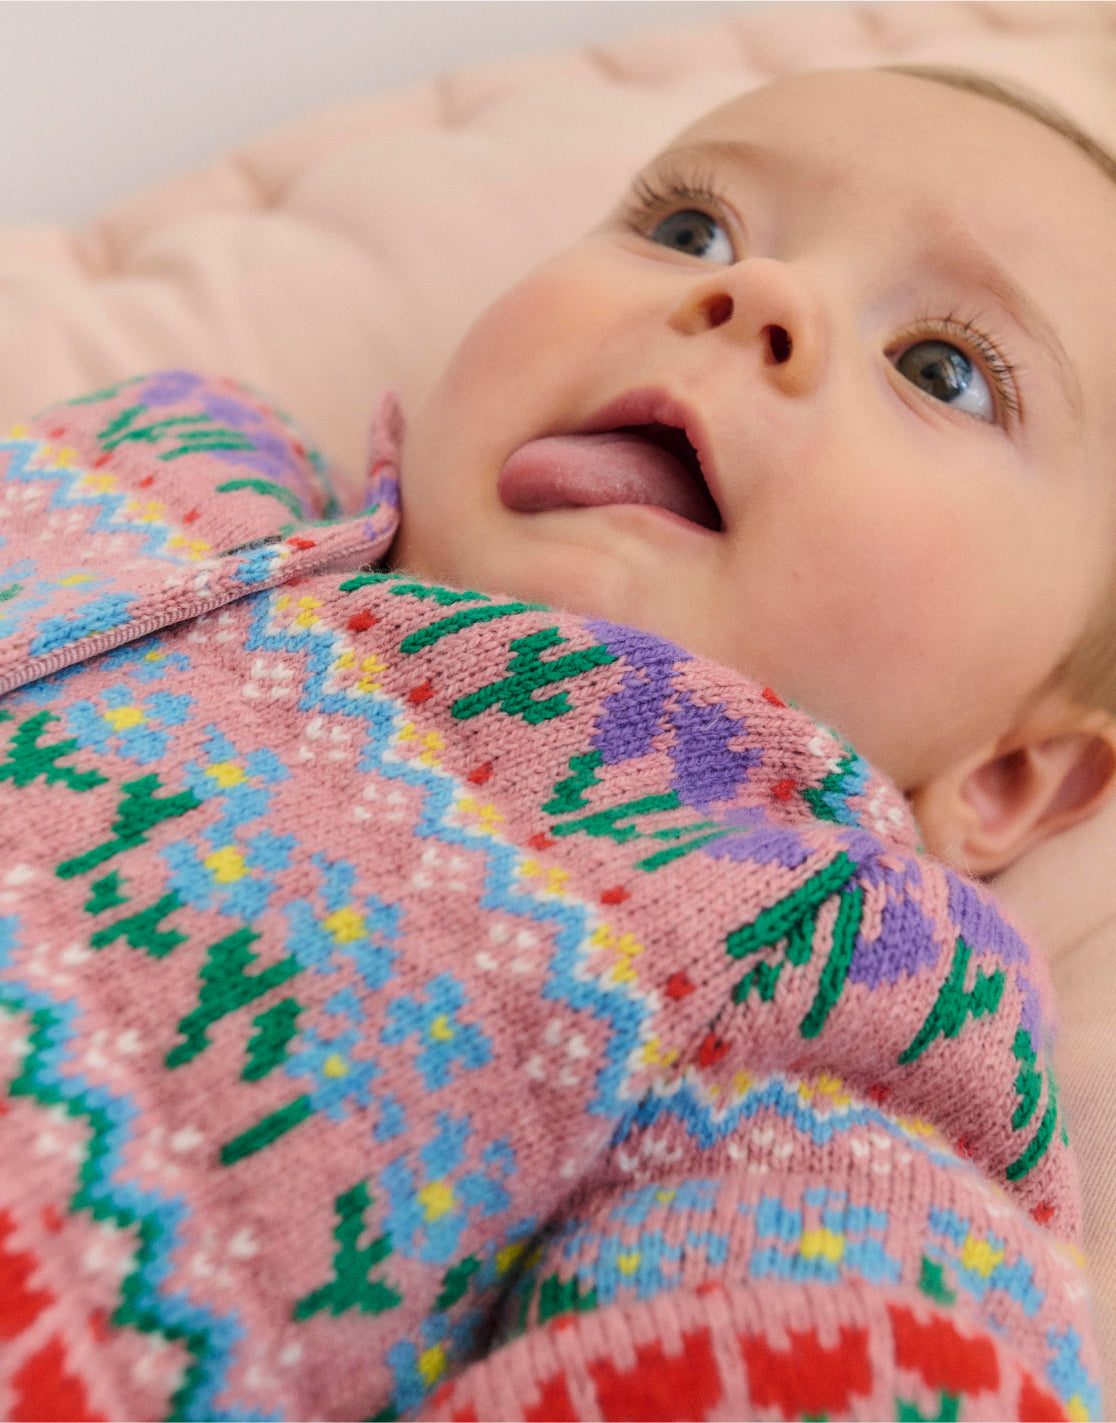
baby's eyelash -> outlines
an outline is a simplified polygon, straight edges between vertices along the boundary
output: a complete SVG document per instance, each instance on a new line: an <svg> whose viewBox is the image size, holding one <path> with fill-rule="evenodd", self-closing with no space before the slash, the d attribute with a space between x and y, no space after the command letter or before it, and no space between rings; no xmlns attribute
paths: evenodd
<svg viewBox="0 0 1116 1423"><path fill-rule="evenodd" d="M722 211L722 203L709 182L698 175L687 176L667 173L661 174L640 174L633 183L623 209L624 222L639 235L645 235L653 219L689 207L712 209L714 216Z"/></svg>
<svg viewBox="0 0 1116 1423"><path fill-rule="evenodd" d="M1023 412L1019 390L1019 367L1004 354L1002 342L981 327L982 317L962 317L954 312L944 317L923 316L902 335L902 345L905 349L922 339L947 339L976 352L985 373L992 384L998 410L1007 425L1016 423Z"/></svg>

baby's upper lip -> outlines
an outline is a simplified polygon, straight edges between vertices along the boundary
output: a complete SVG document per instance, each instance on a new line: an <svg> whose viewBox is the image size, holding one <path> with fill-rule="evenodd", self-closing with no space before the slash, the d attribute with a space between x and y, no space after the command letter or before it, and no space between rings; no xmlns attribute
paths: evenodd
<svg viewBox="0 0 1116 1423"><path fill-rule="evenodd" d="M725 519L718 474L708 435L700 418L694 410L662 388L646 387L628 391L596 413L573 433L590 434L636 426L658 424L683 431L695 452L702 476L724 527Z"/></svg>

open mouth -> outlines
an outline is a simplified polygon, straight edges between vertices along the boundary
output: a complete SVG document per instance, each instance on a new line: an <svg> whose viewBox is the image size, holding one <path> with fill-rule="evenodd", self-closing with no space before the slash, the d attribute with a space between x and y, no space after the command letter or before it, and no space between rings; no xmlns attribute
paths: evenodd
<svg viewBox="0 0 1116 1423"><path fill-rule="evenodd" d="M657 422L649 424L625 427L615 433L634 439L646 441L661 451L679 466L686 484L680 484L679 491L688 511L681 515L710 530L719 531L723 528L720 512L711 493L702 468L700 458L685 429ZM672 484L678 482L678 472L668 466L665 472ZM672 508L670 502L662 506Z"/></svg>
<svg viewBox="0 0 1116 1423"><path fill-rule="evenodd" d="M686 415L673 407L659 415L666 402L661 396L635 394L603 412L583 430L531 440L513 452L501 470L497 486L500 499L511 510L533 513L562 509L631 504L659 507L709 531L722 531L724 524L703 470L701 458L685 426ZM619 416L614 425L608 417Z"/></svg>

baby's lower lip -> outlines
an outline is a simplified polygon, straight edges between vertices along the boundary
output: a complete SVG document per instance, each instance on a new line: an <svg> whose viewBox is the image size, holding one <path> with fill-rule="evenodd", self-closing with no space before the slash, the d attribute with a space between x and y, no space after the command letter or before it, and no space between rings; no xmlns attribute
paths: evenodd
<svg viewBox="0 0 1116 1423"><path fill-rule="evenodd" d="M584 434L551 436L528 441L507 459L498 477L497 492L504 506L517 512L536 513L554 510L626 504L652 505L706 528L719 528L717 511L706 491L675 456L634 429Z"/></svg>

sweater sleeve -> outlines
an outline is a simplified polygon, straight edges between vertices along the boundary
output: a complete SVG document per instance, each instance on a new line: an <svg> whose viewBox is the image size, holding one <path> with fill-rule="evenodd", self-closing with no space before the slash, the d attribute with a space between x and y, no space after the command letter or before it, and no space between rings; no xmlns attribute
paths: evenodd
<svg viewBox="0 0 1116 1423"><path fill-rule="evenodd" d="M754 1418L1059 1419L1099 1416L1100 1399L1081 1362L1082 1339L1074 1327L1074 1252L1052 1245L1043 1229L1009 1208L961 1159L940 1163L906 1150L900 1125L880 1130L866 1169L880 1183L871 1206L857 1206L858 1185L787 1172L726 1169L718 1176L665 1174L595 1193L534 1252L507 1303L501 1344L429 1398L422 1417L464 1423L480 1420L669 1420ZM1053 1342L1065 1405L1044 1381L1038 1359ZM997 1291L1004 1296L991 1312L984 1307ZM772 1155L787 1160L786 1137Z"/></svg>
<svg viewBox="0 0 1116 1423"><path fill-rule="evenodd" d="M543 1423L585 1419L632 1420L740 1419L745 1417L1058 1420L1069 1417L1053 1395L1041 1387L1007 1344L985 1329L959 1329L949 1310L884 1297L869 1289L845 1288L837 1299L815 1304L808 1289L783 1318L750 1291L711 1285L678 1293L666 1303L643 1302L590 1315L566 1316L510 1344L473 1367L433 1396L426 1418L466 1423L493 1417Z"/></svg>
<svg viewBox="0 0 1116 1423"><path fill-rule="evenodd" d="M337 519L338 505L326 462L286 416L234 381L174 369L139 376L47 411L0 436L0 694L166 626L212 611L257 590L328 567L355 567L384 554L399 520L394 437L397 433L397 407L388 396L375 426L375 458L368 474L364 512L353 519Z"/></svg>

